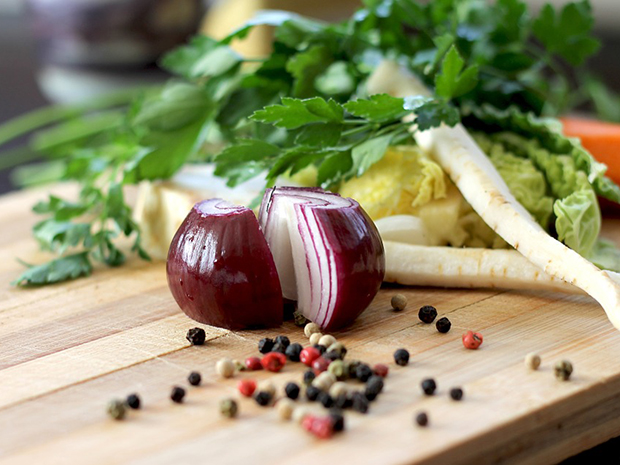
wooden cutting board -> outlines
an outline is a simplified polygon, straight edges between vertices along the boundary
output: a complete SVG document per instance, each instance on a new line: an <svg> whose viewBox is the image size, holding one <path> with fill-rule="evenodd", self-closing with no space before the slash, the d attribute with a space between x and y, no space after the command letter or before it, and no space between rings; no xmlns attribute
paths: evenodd
<svg viewBox="0 0 620 465"><path fill-rule="evenodd" d="M90 278L37 289L14 289L8 283L22 270L15 257L34 262L43 260L29 232L36 219L28 209L44 192L15 193L0 199L0 381L0 463L219 463L298 464L337 463L374 464L554 463L620 434L620 332L611 326L598 304L583 296L491 290L398 289L410 299L406 310L394 313L388 304L395 288L383 289L370 307L353 326L334 335L350 349L348 357L391 366L384 392L365 415L346 412L346 431L330 440L315 439L292 422L279 421L275 408L261 408L252 400L239 397L235 384L243 378L272 379L280 390L287 381L300 381L303 371L301 364L289 363L281 373L271 376L264 372L240 373L225 381L215 375L214 363L223 356L240 359L257 354L257 340L285 333L294 341L308 344L301 329L288 322L276 330L233 332L205 326L209 343L200 347L189 346L184 334L196 324L181 313L168 292L163 263L150 264L136 260L119 269L100 269ZM141 395L144 407L120 423L106 417L105 409L108 400L135 392ZM453 322L452 330L444 335L417 320L417 310L428 303ZM240 415L235 421L219 417L218 401L226 396L239 399ZM477 351L465 350L460 335L469 328L484 333L484 345ZM560 359L570 360L576 368L570 382L560 382L553 376L553 364ZM528 371L522 363L526 353L536 351L544 360L539 371ZM392 353L402 346L411 352L411 363L404 368L393 364ZM421 395L420 380L435 377L439 390L432 398ZM188 387L185 404L172 404L168 397L173 385ZM191 370L202 372L203 386L190 389L185 379ZM414 415L425 410L431 421L425 429L413 425ZM461 386L466 394L461 402L452 401L447 393L452 386ZM620 238L620 222L606 223L607 237Z"/></svg>

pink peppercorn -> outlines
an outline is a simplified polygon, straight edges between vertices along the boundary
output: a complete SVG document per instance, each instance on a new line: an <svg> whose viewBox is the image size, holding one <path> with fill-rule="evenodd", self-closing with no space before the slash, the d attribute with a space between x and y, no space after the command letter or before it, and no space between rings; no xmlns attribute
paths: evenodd
<svg viewBox="0 0 620 465"><path fill-rule="evenodd" d="M247 397L251 397L255 391L256 389L256 383L254 380L248 379L243 379L239 381L237 386L239 391L243 396Z"/></svg>
<svg viewBox="0 0 620 465"><path fill-rule="evenodd" d="M376 364L373 368L373 372L374 374L383 378L387 377L389 370L388 366L384 364Z"/></svg>
<svg viewBox="0 0 620 465"><path fill-rule="evenodd" d="M323 439L328 439L332 437L333 433L333 423L330 417L322 417L320 418L316 418L312 424L311 431L316 437Z"/></svg>
<svg viewBox="0 0 620 465"><path fill-rule="evenodd" d="M300 361L307 366L310 367L316 359L320 357L320 353L319 350L313 347L306 347L301 351L300 356Z"/></svg>
<svg viewBox="0 0 620 465"><path fill-rule="evenodd" d="M246 368L251 371L261 370L262 369L261 360L260 358L256 357L248 357L245 361Z"/></svg>
<svg viewBox="0 0 620 465"><path fill-rule="evenodd" d="M264 356L261 360L261 364L263 367L265 369L272 372L279 372L283 368L286 363L286 357L284 354L277 352L270 352Z"/></svg>
<svg viewBox="0 0 620 465"><path fill-rule="evenodd" d="M478 349L483 342L483 336L479 333L475 333L471 331L467 331L467 332L463 334L462 339L463 344L465 348L473 350Z"/></svg>
<svg viewBox="0 0 620 465"><path fill-rule="evenodd" d="M323 357L317 357L312 364L312 368L315 374L316 375L317 375L327 370L331 362L331 361Z"/></svg>
<svg viewBox="0 0 620 465"><path fill-rule="evenodd" d="M303 420L302 422L302 426L306 431L311 432L312 432L313 428L314 420L315 422L316 418L314 415L306 415Z"/></svg>

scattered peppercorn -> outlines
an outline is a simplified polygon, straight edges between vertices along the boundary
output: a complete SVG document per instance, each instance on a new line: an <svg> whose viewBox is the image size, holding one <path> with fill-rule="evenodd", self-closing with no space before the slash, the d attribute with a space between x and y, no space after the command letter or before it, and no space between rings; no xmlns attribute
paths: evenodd
<svg viewBox="0 0 620 465"><path fill-rule="evenodd" d="M346 383L340 381L335 383L329 388L329 394L333 397L331 398L337 399L340 395L345 394L345 396L348 391L348 387Z"/></svg>
<svg viewBox="0 0 620 465"><path fill-rule="evenodd" d="M304 371L303 379L303 383L307 386L311 384L314 380L316 376L313 371L309 370L305 372Z"/></svg>
<svg viewBox="0 0 620 465"><path fill-rule="evenodd" d="M468 331L462 335L462 341L465 348L469 349L474 350L478 349L483 342L483 336L479 333L475 333L471 331Z"/></svg>
<svg viewBox="0 0 620 465"><path fill-rule="evenodd" d="M532 370L537 370L539 367L541 363L541 357L538 355L534 353L528 353L525 359L525 363L526 367Z"/></svg>
<svg viewBox="0 0 620 465"><path fill-rule="evenodd" d="M407 299L404 295L400 294L395 294L391 299L391 305L393 310L396 311L403 311L407 304Z"/></svg>
<svg viewBox="0 0 620 465"><path fill-rule="evenodd" d="M279 342L275 342L271 350L271 352L279 352L277 353L285 354L286 352L287 346Z"/></svg>
<svg viewBox="0 0 620 465"><path fill-rule="evenodd" d="M310 414L310 410L307 406L299 405L294 408L291 418L295 423L301 424L305 418L306 416ZM280 402L283 400L288 400L286 399L281 399Z"/></svg>
<svg viewBox="0 0 620 465"><path fill-rule="evenodd" d="M332 396L328 393L324 391L323 391L317 396L317 401L321 403L325 408L329 408L333 406L334 402Z"/></svg>
<svg viewBox="0 0 620 465"><path fill-rule="evenodd" d="M369 401L363 393L359 392L355 392L352 396L352 408L356 411L360 413L367 413L369 408Z"/></svg>
<svg viewBox="0 0 620 465"><path fill-rule="evenodd" d="M347 349L346 348L343 344L339 342L336 342L327 348L327 352L334 352L334 351L339 354L339 359L344 359L347 353Z"/></svg>
<svg viewBox="0 0 620 465"><path fill-rule="evenodd" d="M422 381L421 386L422 389L425 394L425 395L430 396L434 394L437 387L435 382L433 379L429 378Z"/></svg>
<svg viewBox="0 0 620 465"><path fill-rule="evenodd" d="M387 377L389 370L388 366L384 364L376 364L373 368L373 372L374 374L383 378Z"/></svg>
<svg viewBox="0 0 620 465"><path fill-rule="evenodd" d="M293 382L289 382L285 387L285 392L287 397L293 400L295 400L299 397L300 391L300 386Z"/></svg>
<svg viewBox="0 0 620 465"><path fill-rule="evenodd" d="M216 364L216 370L219 375L225 378L229 378L233 376L235 372L235 366L232 360L224 358L219 360Z"/></svg>
<svg viewBox="0 0 620 465"><path fill-rule="evenodd" d="M309 321L299 310L295 310L293 316L295 326L300 327L305 327Z"/></svg>
<svg viewBox="0 0 620 465"><path fill-rule="evenodd" d="M251 371L262 370L262 368L261 359L257 357L248 357L245 361L245 365L247 369Z"/></svg>
<svg viewBox="0 0 620 465"><path fill-rule="evenodd" d="M316 359L320 357L320 351L314 347L306 347L301 351L300 356L300 361L307 366L311 367L313 363Z"/></svg>
<svg viewBox="0 0 620 465"><path fill-rule="evenodd" d="M330 389L333 384L337 381L334 375L328 372L323 372L318 375L313 382L312 385L322 390L326 391Z"/></svg>
<svg viewBox="0 0 620 465"><path fill-rule="evenodd" d="M141 405L141 400L139 396L138 395L134 393L127 396L126 403L130 408L135 409L140 409Z"/></svg>
<svg viewBox="0 0 620 465"><path fill-rule="evenodd" d="M264 338L259 341L258 345L258 349L260 353L265 354L270 353L272 349L274 344L274 341L270 338Z"/></svg>
<svg viewBox="0 0 620 465"><path fill-rule="evenodd" d="M323 356L324 358L331 361L340 360L340 354L336 351L326 351L325 355L324 353Z"/></svg>
<svg viewBox="0 0 620 465"><path fill-rule="evenodd" d="M405 349L399 349L394 352L394 359L396 364L400 366L404 366L408 365L410 356L408 351Z"/></svg>
<svg viewBox="0 0 620 465"><path fill-rule="evenodd" d="M278 414L282 420L287 420L291 419L293 412L295 409L295 403L290 400L291 399L283 398L277 401L276 407Z"/></svg>
<svg viewBox="0 0 620 465"><path fill-rule="evenodd" d="M372 375L373 374L372 370L369 365L368 365L364 363L361 363L357 366L356 371L356 378L362 382L366 382Z"/></svg>
<svg viewBox="0 0 620 465"><path fill-rule="evenodd" d="M201 328L196 327L191 329L187 331L186 339L193 345L203 345L206 339L206 335L205 330Z"/></svg>
<svg viewBox="0 0 620 465"><path fill-rule="evenodd" d="M310 344L313 346L319 343L320 338L324 335L323 334L319 332L315 332L310 335L309 340Z"/></svg>
<svg viewBox="0 0 620 465"><path fill-rule="evenodd" d="M335 337L331 335L324 335L319 339L318 344L321 345L325 346L326 348L337 342Z"/></svg>
<svg viewBox="0 0 620 465"><path fill-rule="evenodd" d="M318 397L321 392L321 390L317 387L311 385L307 387L306 392L306 397L309 401L313 402L317 400Z"/></svg>
<svg viewBox="0 0 620 465"><path fill-rule="evenodd" d="M570 361L564 360L556 363L554 367L555 375L559 380L566 381L569 379L573 371L573 367Z"/></svg>
<svg viewBox="0 0 620 465"><path fill-rule="evenodd" d="M261 406L265 406L269 405L273 397L270 393L263 391L259 391L254 397L255 401Z"/></svg>
<svg viewBox="0 0 620 465"><path fill-rule="evenodd" d="M426 427L427 426L429 421L428 416L425 412L421 412L416 415L415 420L418 425L422 427Z"/></svg>
<svg viewBox="0 0 620 465"><path fill-rule="evenodd" d="M234 361L233 359L233 363L236 371L245 371L246 369L246 367L244 363L239 360L235 359Z"/></svg>
<svg viewBox="0 0 620 465"><path fill-rule="evenodd" d="M352 405L352 395L349 393L339 394L335 399L334 404L335 407L342 409L350 408Z"/></svg>
<svg viewBox="0 0 620 465"><path fill-rule="evenodd" d="M418 314L419 319L426 324L430 324L434 321L437 316L437 311L435 307L428 305L421 307Z"/></svg>
<svg viewBox="0 0 620 465"><path fill-rule="evenodd" d="M260 391L268 393L271 397L275 397L276 390L275 386L271 381L267 380L264 380L257 384L257 389Z"/></svg>
<svg viewBox="0 0 620 465"><path fill-rule="evenodd" d="M276 337L274 343L277 344L281 344L286 347L288 347L290 344L290 339L286 336L284 335L280 335Z"/></svg>
<svg viewBox="0 0 620 465"><path fill-rule="evenodd" d="M317 349L322 356L327 350L328 349L324 346L320 344L316 344L312 346Z"/></svg>
<svg viewBox="0 0 620 465"><path fill-rule="evenodd" d="M345 362L344 360L345 368L345 374L351 379L356 379L356 372L357 368L361 362L355 360L351 361L350 360L346 360Z"/></svg>
<svg viewBox="0 0 620 465"><path fill-rule="evenodd" d="M322 418L316 418L313 422L311 427L310 432L320 439L329 439L333 434L333 423L331 417L326 417Z"/></svg>
<svg viewBox="0 0 620 465"><path fill-rule="evenodd" d="M228 418L236 418L238 411L238 406L236 401L232 399L223 399L220 403L219 408L220 406L220 411L222 415Z"/></svg>
<svg viewBox="0 0 620 465"><path fill-rule="evenodd" d="M186 392L182 387L176 386L172 389L170 396L171 400L176 403L182 403L185 396Z"/></svg>
<svg viewBox="0 0 620 465"><path fill-rule="evenodd" d="M126 408L124 402L118 399L114 399L108 403L107 408L107 412L110 417L114 419L119 421L124 419L126 414Z"/></svg>
<svg viewBox="0 0 620 465"><path fill-rule="evenodd" d="M441 333L448 333L451 327L451 323L450 320L446 317L442 317L437 321L436 326L437 331Z"/></svg>
<svg viewBox="0 0 620 465"><path fill-rule="evenodd" d="M340 432L344 430L345 424L344 417L342 413L339 409L332 408L329 415L332 422L332 428L334 432Z"/></svg>
<svg viewBox="0 0 620 465"><path fill-rule="evenodd" d="M364 394L369 401L374 401L379 394L380 394L383 389L384 385L383 379L379 376L374 375L369 378L366 384Z"/></svg>
<svg viewBox="0 0 620 465"><path fill-rule="evenodd" d="M345 379L345 365L343 361L341 360L334 360L329 364L328 371L333 374L336 378L340 380Z"/></svg>
<svg viewBox="0 0 620 465"><path fill-rule="evenodd" d="M309 322L304 328L304 335L309 338L313 335L311 334L320 333L320 327L315 323Z"/></svg>
<svg viewBox="0 0 620 465"><path fill-rule="evenodd" d="M262 357L261 364L265 370L273 372L279 372L283 368L286 363L286 358L283 353L275 352L270 352Z"/></svg>
<svg viewBox="0 0 620 465"><path fill-rule="evenodd" d="M237 387L239 391L243 396L247 397L251 397L255 391L256 389L256 383L254 380L248 379L243 379L238 382Z"/></svg>
<svg viewBox="0 0 620 465"><path fill-rule="evenodd" d="M463 391L461 388L457 387L450 389L450 397L454 400L456 401L460 401L463 397Z"/></svg>
<svg viewBox="0 0 620 465"><path fill-rule="evenodd" d="M188 376L188 380L189 384L193 386L197 386L201 384L201 374L195 371L192 371Z"/></svg>
<svg viewBox="0 0 620 465"><path fill-rule="evenodd" d="M318 375L323 372L327 370L331 362L321 356L314 360L313 364L312 362L312 367L315 374Z"/></svg>
<svg viewBox="0 0 620 465"><path fill-rule="evenodd" d="M294 343L289 345L286 349L285 354L291 362L299 362L300 360L300 356L301 352L303 349L302 345L298 343Z"/></svg>

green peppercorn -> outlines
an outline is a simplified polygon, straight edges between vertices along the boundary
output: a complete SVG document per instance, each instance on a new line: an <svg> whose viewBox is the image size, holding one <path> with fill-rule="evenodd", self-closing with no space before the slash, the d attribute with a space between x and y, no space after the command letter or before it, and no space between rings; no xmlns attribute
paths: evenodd
<svg viewBox="0 0 620 465"><path fill-rule="evenodd" d="M450 320L446 317L442 317L437 321L436 326L437 331L441 333L448 333L451 327L451 323Z"/></svg>
<svg viewBox="0 0 620 465"><path fill-rule="evenodd" d="M559 380L566 381L569 379L573 371L572 363L566 360L563 360L556 363L554 367L555 375Z"/></svg>
<svg viewBox="0 0 620 465"><path fill-rule="evenodd" d="M114 399L108 403L107 407L107 411L108 415L114 419L119 421L124 419L126 414L126 408L124 402L118 399Z"/></svg>
<svg viewBox="0 0 620 465"><path fill-rule="evenodd" d="M220 413L224 416L228 418L236 418L238 411L238 405L235 400L228 398L230 399L223 399L220 403L219 408L220 406Z"/></svg>
<svg viewBox="0 0 620 465"><path fill-rule="evenodd" d="M334 360L328 367L328 372L331 373L339 380L345 379L345 365L343 361L341 360Z"/></svg>
<svg viewBox="0 0 620 465"><path fill-rule="evenodd" d="M432 323L435 319L437 315L437 311L435 307L428 305L421 307L418 314L419 319L423 322L428 324Z"/></svg>
<svg viewBox="0 0 620 465"><path fill-rule="evenodd" d="M170 396L171 400L176 403L182 403L185 396L186 392L182 387L176 386L172 389Z"/></svg>
<svg viewBox="0 0 620 465"><path fill-rule="evenodd" d="M327 348L327 352L335 352L339 354L339 359L344 359L347 353L347 349L346 348L343 344L339 342L335 342L335 343L331 345Z"/></svg>
<svg viewBox="0 0 620 465"><path fill-rule="evenodd" d="M422 427L426 427L427 426L429 421L428 416L425 412L421 412L416 415L415 420L418 425Z"/></svg>
<svg viewBox="0 0 620 465"><path fill-rule="evenodd" d="M405 366L409 363L409 359L410 357L409 352L405 349L399 349L394 352L394 359L396 364L400 366Z"/></svg>
<svg viewBox="0 0 620 465"><path fill-rule="evenodd" d="M197 386L201 384L201 374L195 371L192 371L188 376L188 380L189 384L193 386Z"/></svg>
<svg viewBox="0 0 620 465"><path fill-rule="evenodd" d="M299 310L295 310L293 316L294 320L294 324L298 327L305 327L306 325L309 321Z"/></svg>
<svg viewBox="0 0 620 465"><path fill-rule="evenodd" d="M133 409L140 409L141 404L141 400L139 396L138 395L134 393L127 396L126 402L127 406L128 406Z"/></svg>
<svg viewBox="0 0 620 465"><path fill-rule="evenodd" d="M407 304L407 299L404 295L400 294L395 294L391 299L391 305L393 310L396 311L403 311Z"/></svg>
<svg viewBox="0 0 620 465"><path fill-rule="evenodd" d="M206 334L204 329L196 327L191 329L187 331L186 339L193 345L204 345L206 338Z"/></svg>

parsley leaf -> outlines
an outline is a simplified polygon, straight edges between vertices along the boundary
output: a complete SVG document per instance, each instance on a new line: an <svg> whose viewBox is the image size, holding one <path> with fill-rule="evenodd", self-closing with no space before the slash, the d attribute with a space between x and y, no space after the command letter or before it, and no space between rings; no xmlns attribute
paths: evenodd
<svg viewBox="0 0 620 465"><path fill-rule="evenodd" d="M51 284L90 275L92 271L92 267L87 251L59 258L38 266L31 266L18 277L12 284L21 286Z"/></svg>
<svg viewBox="0 0 620 465"><path fill-rule="evenodd" d="M282 105L273 105L265 108L254 113L250 118L251 119L258 122L272 124L277 127L289 129L294 129L310 123L323 123L334 122L339 123L343 121L343 109L338 103L332 100L326 101L321 98L317 97L304 100L289 98L282 98Z"/></svg>
<svg viewBox="0 0 620 465"><path fill-rule="evenodd" d="M382 159L392 139L392 134L387 134L382 136L370 139L356 146L352 150L351 155L353 163L352 168L353 173L357 176L361 176L363 174L375 163Z"/></svg>
<svg viewBox="0 0 620 465"><path fill-rule="evenodd" d="M478 69L477 65L470 66L463 70L464 61L453 44L446 54L442 62L441 69L441 73L436 76L435 81L435 90L437 95L449 100L467 93L476 86L478 78Z"/></svg>
<svg viewBox="0 0 620 465"><path fill-rule="evenodd" d="M380 123L401 118L408 113L404 106L404 99L390 96L386 94L377 94L369 97L369 99L360 99L351 101L345 104L344 108L351 114L358 117L367 119L368 121Z"/></svg>

